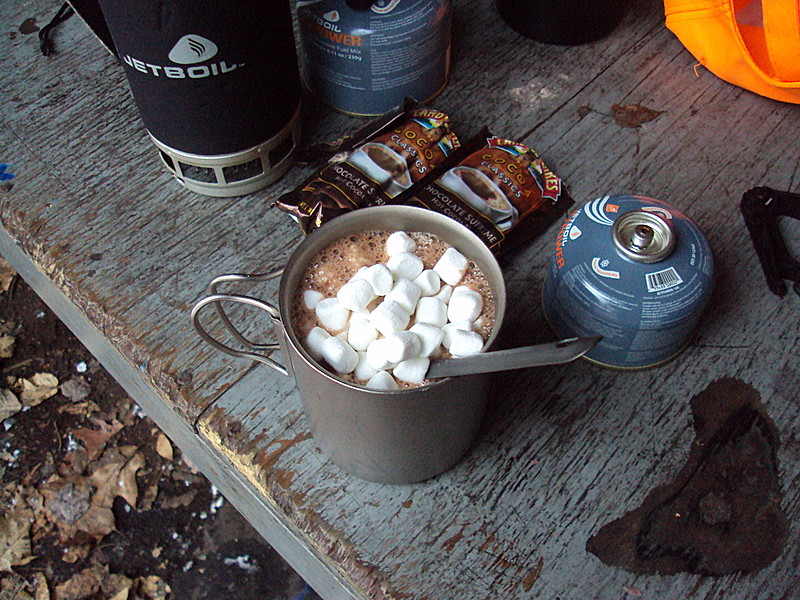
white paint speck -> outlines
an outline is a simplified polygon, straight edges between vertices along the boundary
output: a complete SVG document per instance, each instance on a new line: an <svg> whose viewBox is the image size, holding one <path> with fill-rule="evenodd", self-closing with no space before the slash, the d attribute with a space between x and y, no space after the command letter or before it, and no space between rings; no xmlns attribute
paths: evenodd
<svg viewBox="0 0 800 600"><path fill-rule="evenodd" d="M235 565L248 573L255 573L260 570L256 562L251 559L250 555L245 555L234 558L224 558L224 564L229 565Z"/></svg>
<svg viewBox="0 0 800 600"><path fill-rule="evenodd" d="M83 373L87 372L88 368L87 362L81 361L77 363L75 368L78 373Z"/></svg>

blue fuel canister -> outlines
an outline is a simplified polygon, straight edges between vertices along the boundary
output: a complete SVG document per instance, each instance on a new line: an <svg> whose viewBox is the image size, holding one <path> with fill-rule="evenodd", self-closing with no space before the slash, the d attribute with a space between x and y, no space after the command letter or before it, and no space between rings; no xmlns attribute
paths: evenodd
<svg viewBox="0 0 800 600"><path fill-rule="evenodd" d="M452 0L376 0L372 2L350 2L346 0L297 0L300 44L303 60L303 75L309 89L327 104L345 113L363 116L380 115L401 104L405 98L411 97L424 104L438 94L446 84L450 71ZM365 9L352 8L350 4L370 5Z"/></svg>
<svg viewBox="0 0 800 600"><path fill-rule="evenodd" d="M662 201L635 195L605 196L590 202L572 213L560 228L549 264L543 294L544 316L558 335L564 337L602 335L603 339L586 355L588 359L606 366L621 368L646 368L665 362L680 352L686 345L710 296L713 285L713 256L707 240L697 227L686 215Z"/></svg>

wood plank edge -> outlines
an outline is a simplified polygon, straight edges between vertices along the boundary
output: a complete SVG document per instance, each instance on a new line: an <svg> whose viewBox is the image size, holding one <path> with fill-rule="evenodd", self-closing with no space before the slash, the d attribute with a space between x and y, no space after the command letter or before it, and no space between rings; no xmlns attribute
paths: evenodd
<svg viewBox="0 0 800 600"><path fill-rule="evenodd" d="M168 407L166 393L153 387L144 377L144 373L129 363L115 347L103 337L95 327L66 296L36 265L14 241L4 228L0 227L0 253L128 393L181 450L191 463L199 469L287 562L326 600L358 600L362 598L348 581L322 561L318 553L308 547L306 539L287 525L275 507L264 501L265 496L234 468L229 460L213 446L203 439L186 419Z"/></svg>
<svg viewBox="0 0 800 600"><path fill-rule="evenodd" d="M286 515L299 533L322 559L338 570L340 576L356 589L361 590L364 597L376 600L400 600L409 598L409 594L395 591L388 582L388 577L377 567L361 559L357 549L340 531L324 520L319 513L303 506L304 494L290 491L292 473L274 466L285 448L310 438L310 433L306 431L300 433L272 455L274 460L258 460L265 452L258 439L246 439L243 431L229 432L230 422L225 419L220 407L208 412L206 416L198 425L199 431L214 448L231 462L236 472L249 480L251 486L258 490L262 499L270 504L280 514Z"/></svg>

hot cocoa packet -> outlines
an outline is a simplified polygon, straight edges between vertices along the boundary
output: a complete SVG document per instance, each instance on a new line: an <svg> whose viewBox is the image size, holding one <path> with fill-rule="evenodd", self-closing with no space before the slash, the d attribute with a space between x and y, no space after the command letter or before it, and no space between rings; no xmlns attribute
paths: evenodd
<svg viewBox="0 0 800 600"><path fill-rule="evenodd" d="M446 215L461 223L475 233L497 254L508 251L532 239L559 218L573 202L561 179L552 172L533 149L522 144L492 135L487 128L452 154L442 166L440 172L432 174L391 202L420 206Z"/></svg>
<svg viewBox="0 0 800 600"><path fill-rule="evenodd" d="M449 116L433 109L415 107L413 101L407 101L404 105L365 126L353 135L327 147L317 147L315 152L336 151L324 167L319 169L294 190L278 198L275 204L281 209L294 215L305 234L341 214L360 208L386 204L434 171L460 145L457 137L451 130Z"/></svg>

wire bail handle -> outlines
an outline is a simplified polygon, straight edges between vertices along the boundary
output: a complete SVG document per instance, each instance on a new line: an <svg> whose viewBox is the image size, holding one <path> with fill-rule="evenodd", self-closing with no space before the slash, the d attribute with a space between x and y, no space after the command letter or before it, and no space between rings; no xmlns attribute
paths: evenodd
<svg viewBox="0 0 800 600"><path fill-rule="evenodd" d="M219 286L226 283L257 283L269 280L282 275L283 268L272 272L248 274L224 274L213 279L208 287L208 295L196 303L191 312L192 325L200 337L211 346L222 352L232 356L254 360L267 365L283 375L289 376L289 369L265 354L282 349L278 342L260 343L251 341L233 324L222 305L225 301L255 307L268 313L274 326L282 325L279 309L269 302L251 296L219 292ZM220 341L210 334L200 322L200 314L203 308L212 304L226 328L237 341L249 351L234 348Z"/></svg>

